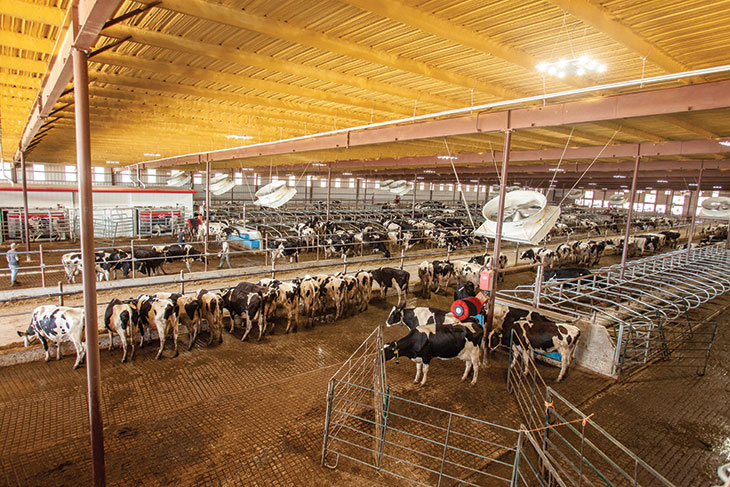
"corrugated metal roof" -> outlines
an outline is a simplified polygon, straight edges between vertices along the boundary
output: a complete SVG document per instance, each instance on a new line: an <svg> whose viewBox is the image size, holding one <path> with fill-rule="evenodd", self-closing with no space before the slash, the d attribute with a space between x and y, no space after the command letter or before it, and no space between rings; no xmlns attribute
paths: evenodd
<svg viewBox="0 0 730 487"><path fill-rule="evenodd" d="M257 0L245 1L163 0L160 4L103 31L96 48L132 37L90 60L92 161L118 160L128 164L144 160L143 152L154 152L168 156L193 151L218 149L240 144L225 137L231 134L247 134L254 142L274 140L360 124L499 100L511 96L540 94L598 82L609 82L667 73L667 61L692 69L730 63L727 45L730 5L727 1L687 0L681 2L613 0L574 0L574 5L587 4L591 13L580 17L561 9L561 0L374 0L368 4L354 0L324 0L316 2ZM4 158L11 159L60 32L69 0L4 0L0 12L0 118ZM615 135L615 143L695 139L701 137L730 135L726 112L684 114L680 119L657 118L626 121ZM69 93L60 98L43 138L27 155L32 160L62 163L74 162L73 95ZM521 131L513 137L516 149L562 147L573 128L573 145L598 145L615 134L616 124L583 124L575 127ZM379 145L341 151L321 151L307 154L306 160L325 162L347 157L365 159L442 153L444 140L424 140L416 143ZM587 54L608 66L606 73L582 79L545 77L525 60L549 61ZM456 153L489 149L483 145L501 145L499 136L450 137L449 145ZM116 15L138 9L144 3L125 0ZM277 165L304 160L299 155L277 157ZM649 52L637 52L633 47L643 42L653 47ZM459 42L457 34L469 37L469 45ZM248 158L246 164L272 163Z"/></svg>

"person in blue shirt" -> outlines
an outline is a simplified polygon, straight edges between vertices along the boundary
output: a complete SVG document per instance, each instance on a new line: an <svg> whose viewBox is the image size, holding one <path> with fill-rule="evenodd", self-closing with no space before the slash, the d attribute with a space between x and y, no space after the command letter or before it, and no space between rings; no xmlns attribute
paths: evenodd
<svg viewBox="0 0 730 487"><path fill-rule="evenodd" d="M185 234L184 230L181 230L178 235L177 243L180 244L184 243L184 236Z"/></svg>
<svg viewBox="0 0 730 487"><path fill-rule="evenodd" d="M18 252L16 251L17 243L11 243L10 250L6 253L6 257L11 273L11 287L13 287L21 285L20 281L16 280L19 269L19 265Z"/></svg>

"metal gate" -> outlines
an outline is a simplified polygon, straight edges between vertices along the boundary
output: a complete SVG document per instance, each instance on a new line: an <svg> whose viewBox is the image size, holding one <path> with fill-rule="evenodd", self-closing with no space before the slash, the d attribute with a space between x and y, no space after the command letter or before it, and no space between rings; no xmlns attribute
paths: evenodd
<svg viewBox="0 0 730 487"><path fill-rule="evenodd" d="M600 486L650 486L673 487L671 483L593 421L592 414L586 415L551 387L546 385L531 355L522 353L523 345L518 337L512 334L507 379L509 389L514 395L528 430L537 444L532 447L538 452L538 469L546 477L559 479L562 485L579 487ZM554 482L539 485L556 485Z"/></svg>
<svg viewBox="0 0 730 487"><path fill-rule="evenodd" d="M385 371L382 330L379 326L334 375L329 382L322 459L322 465L335 469L343 459L420 486L521 486L530 487L567 486L546 459L540 444L540 437L526 427L513 428L466 416L396 396L390 392Z"/></svg>

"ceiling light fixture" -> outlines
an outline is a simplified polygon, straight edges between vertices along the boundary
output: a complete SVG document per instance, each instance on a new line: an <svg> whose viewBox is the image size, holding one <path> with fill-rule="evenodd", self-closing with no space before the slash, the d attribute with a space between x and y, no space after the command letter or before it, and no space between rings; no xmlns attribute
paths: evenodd
<svg viewBox="0 0 730 487"><path fill-rule="evenodd" d="M579 57L570 59L563 59L553 62L541 62L536 67L538 71L562 78L569 74L581 76L591 72L602 73L606 71L606 65L600 63L586 55L583 55Z"/></svg>
<svg viewBox="0 0 730 487"><path fill-rule="evenodd" d="M107 160L106 163L109 164L120 164L120 161L115 161Z"/></svg>
<svg viewBox="0 0 730 487"><path fill-rule="evenodd" d="M660 179L662 180L657 180L658 183L668 183L668 180L666 180Z"/></svg>
<svg viewBox="0 0 730 487"><path fill-rule="evenodd" d="M725 146L730 146L730 139L726 140L719 141L719 144Z"/></svg>
<svg viewBox="0 0 730 487"><path fill-rule="evenodd" d="M425 170L422 172L429 174L435 174L436 171L432 170Z"/></svg>
<svg viewBox="0 0 730 487"><path fill-rule="evenodd" d="M549 168L548 170L552 172L565 172L565 169L561 168Z"/></svg>
<svg viewBox="0 0 730 487"><path fill-rule="evenodd" d="M722 189L722 186L713 186L713 189Z"/></svg>
<svg viewBox="0 0 730 487"><path fill-rule="evenodd" d="M616 179L624 179L628 176L617 174L612 176L612 177Z"/></svg>
<svg viewBox="0 0 730 487"><path fill-rule="evenodd" d="M228 139L245 140L249 140L255 138L252 136L235 134L232 134L224 136Z"/></svg>
<svg viewBox="0 0 730 487"><path fill-rule="evenodd" d="M446 155L440 155L436 158L443 160L455 160L459 157L456 156Z"/></svg>
<svg viewBox="0 0 730 487"><path fill-rule="evenodd" d="M162 155L158 153L145 153L142 155L150 157L159 157Z"/></svg>

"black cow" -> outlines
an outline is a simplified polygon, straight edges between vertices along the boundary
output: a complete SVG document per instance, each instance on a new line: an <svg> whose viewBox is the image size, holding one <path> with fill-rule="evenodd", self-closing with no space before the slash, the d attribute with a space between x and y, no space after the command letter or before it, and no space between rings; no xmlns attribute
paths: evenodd
<svg viewBox="0 0 730 487"><path fill-rule="evenodd" d="M405 337L390 343L384 347L385 359L390 360L395 358L397 364L401 356L406 357L416 362L417 369L414 383L419 383L419 377L421 386L426 383L429 366L432 359L437 358L445 359L458 358L465 361L465 369L461 380L463 381L467 378L469 371L473 370L472 385L476 384L480 362L480 345L483 334L483 328L476 323L467 321L459 324L440 325L434 324L419 326L411 330Z"/></svg>
<svg viewBox="0 0 730 487"><path fill-rule="evenodd" d="M476 290L473 282L469 281L462 283L458 285L454 293L454 301L476 296L477 291Z"/></svg>
<svg viewBox="0 0 730 487"><path fill-rule="evenodd" d="M191 271L191 263L196 260L205 263L206 259L202 252L196 249L190 244L171 244L169 245L153 247L151 248L164 256L164 263L170 263L181 260L184 261L189 272Z"/></svg>
<svg viewBox="0 0 730 487"><path fill-rule="evenodd" d="M135 268L148 276L157 275L159 271L166 275L163 266L165 262L165 256L153 249L143 249L135 248L134 250Z"/></svg>
<svg viewBox="0 0 730 487"><path fill-rule="evenodd" d="M664 235L667 243L670 248L677 248L678 241L681 235L678 231L669 230L665 230L660 232L659 233Z"/></svg>
<svg viewBox="0 0 730 487"><path fill-rule="evenodd" d="M525 373L527 373L528 360L533 357L533 352L537 351L544 354L556 351L561 354L561 369L557 381L562 380L572 359L580 332L577 327L564 323L556 323L536 312L514 308L510 308L507 314L502 321L502 327L496 327L489 335L489 348L493 350L500 346L510 347L512 333L514 330L515 338L514 345L516 349L514 355L513 366L521 353L525 366Z"/></svg>
<svg viewBox="0 0 730 487"><path fill-rule="evenodd" d="M407 297L410 278L410 273L406 271L389 267L382 267L371 271L373 282L377 282L381 290L381 299L385 299L387 291L390 287L394 287L398 293L398 306L401 302L401 299L405 300ZM401 292L403 292L403 297L401 297Z"/></svg>
<svg viewBox="0 0 730 487"><path fill-rule="evenodd" d="M556 280L567 280L577 278L591 274L591 271L585 268L577 267L570 267L566 268L549 269L544 271L543 278L545 281Z"/></svg>

